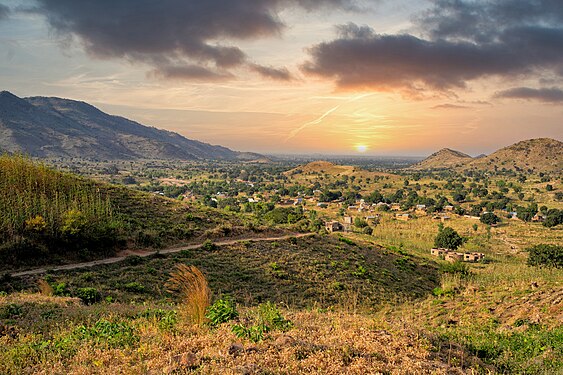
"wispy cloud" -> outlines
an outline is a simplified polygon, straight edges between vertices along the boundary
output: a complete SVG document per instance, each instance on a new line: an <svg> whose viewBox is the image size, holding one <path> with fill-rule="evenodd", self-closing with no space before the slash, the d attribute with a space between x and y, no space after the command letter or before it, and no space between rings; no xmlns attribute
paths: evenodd
<svg viewBox="0 0 563 375"><path fill-rule="evenodd" d="M308 127L312 125L316 125L321 123L327 117L339 109L344 105L364 98L369 96L373 94L362 94L348 99L343 103L337 105L328 110L319 117L313 121L307 122L296 128L291 131L285 141L286 142L293 138L302 131Z"/></svg>

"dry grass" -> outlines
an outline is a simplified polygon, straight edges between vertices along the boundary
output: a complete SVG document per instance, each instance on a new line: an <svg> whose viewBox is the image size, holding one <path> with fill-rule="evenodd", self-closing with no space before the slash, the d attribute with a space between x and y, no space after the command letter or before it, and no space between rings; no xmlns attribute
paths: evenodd
<svg viewBox="0 0 563 375"><path fill-rule="evenodd" d="M47 296L52 296L54 293L54 291L52 287L48 282L43 279L39 279L37 283L41 294Z"/></svg>
<svg viewBox="0 0 563 375"><path fill-rule="evenodd" d="M181 299L180 308L190 322L199 325L204 324L206 310L209 306L211 301L211 292L206 279L202 272L196 267L192 265L188 266L183 263L177 266L175 271L171 273L171 276L166 285L167 288L170 292L179 294Z"/></svg>

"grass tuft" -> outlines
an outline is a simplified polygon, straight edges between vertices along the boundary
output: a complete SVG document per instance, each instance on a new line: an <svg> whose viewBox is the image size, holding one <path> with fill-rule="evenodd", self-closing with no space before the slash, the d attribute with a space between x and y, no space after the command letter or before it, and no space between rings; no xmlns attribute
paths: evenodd
<svg viewBox="0 0 563 375"><path fill-rule="evenodd" d="M198 268L192 265L179 264L171 275L166 285L167 289L172 293L180 294L181 302L181 310L190 322L201 326L206 320L205 314L207 309L210 305L211 299L211 292L206 278Z"/></svg>

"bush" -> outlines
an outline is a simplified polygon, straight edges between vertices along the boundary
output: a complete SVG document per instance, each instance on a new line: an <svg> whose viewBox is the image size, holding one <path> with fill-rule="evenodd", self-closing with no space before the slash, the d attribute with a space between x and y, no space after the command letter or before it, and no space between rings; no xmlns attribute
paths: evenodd
<svg viewBox="0 0 563 375"><path fill-rule="evenodd" d="M541 267L545 266L546 267L563 268L563 246L543 244L540 244L527 249L529 253L527 264L531 266Z"/></svg>
<svg viewBox="0 0 563 375"><path fill-rule="evenodd" d="M226 296L225 298L217 300L213 305L209 307L207 312L205 316L208 320L208 324L212 327L216 327L221 324L237 318L238 316L238 312L236 308L236 305L232 299Z"/></svg>
<svg viewBox="0 0 563 375"><path fill-rule="evenodd" d="M85 304L89 305L100 301L101 300L101 296L100 292L96 289L91 287L87 287L85 288L79 288L76 292L76 296L82 300Z"/></svg>

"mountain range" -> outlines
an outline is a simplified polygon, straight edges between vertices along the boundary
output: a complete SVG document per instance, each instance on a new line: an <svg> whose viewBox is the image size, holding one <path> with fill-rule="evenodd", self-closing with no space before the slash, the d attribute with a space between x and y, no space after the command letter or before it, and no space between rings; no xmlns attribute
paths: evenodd
<svg viewBox="0 0 563 375"><path fill-rule="evenodd" d="M0 96L0 152L23 153L34 157L51 158L81 158L95 160L171 159L186 160L247 160L264 159L260 154L233 151L225 147L212 145L187 138L179 134L143 125L122 117L110 115L85 102L53 97L36 97L20 98L7 91L1 91Z"/></svg>
<svg viewBox="0 0 563 375"><path fill-rule="evenodd" d="M494 171L503 169L508 170L532 172L550 172L561 173L563 170L563 142L554 139L546 138L539 138L535 139L524 140L496 151L489 155L480 155L474 158L464 153L446 148L439 151L431 155L422 161L410 167L410 169L421 170L434 170L445 169L468 170L481 170Z"/></svg>

